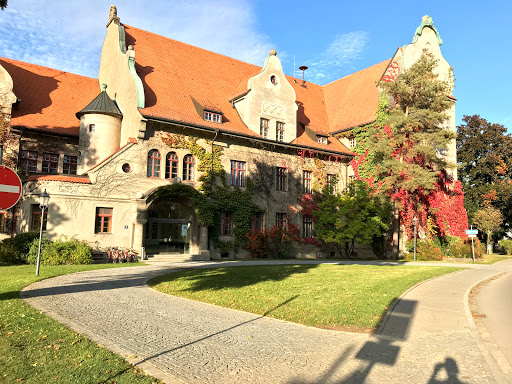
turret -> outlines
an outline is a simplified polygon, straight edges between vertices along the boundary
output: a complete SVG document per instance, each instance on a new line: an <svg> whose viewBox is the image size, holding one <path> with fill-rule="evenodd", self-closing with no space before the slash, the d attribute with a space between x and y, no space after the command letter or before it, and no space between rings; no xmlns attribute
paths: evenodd
<svg viewBox="0 0 512 384"><path fill-rule="evenodd" d="M101 93L84 108L75 114L80 120L79 149L78 173L81 174L103 160L114 152L120 148L122 114L114 100L110 99L106 91L107 85L103 83Z"/></svg>

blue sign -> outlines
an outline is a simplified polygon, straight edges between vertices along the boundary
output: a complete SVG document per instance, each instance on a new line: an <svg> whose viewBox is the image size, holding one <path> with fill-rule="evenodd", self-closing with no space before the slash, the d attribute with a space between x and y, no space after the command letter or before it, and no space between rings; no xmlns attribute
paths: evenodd
<svg viewBox="0 0 512 384"><path fill-rule="evenodd" d="M466 229L466 234L469 235L476 235L478 234L478 230L476 229L468 229L467 231Z"/></svg>

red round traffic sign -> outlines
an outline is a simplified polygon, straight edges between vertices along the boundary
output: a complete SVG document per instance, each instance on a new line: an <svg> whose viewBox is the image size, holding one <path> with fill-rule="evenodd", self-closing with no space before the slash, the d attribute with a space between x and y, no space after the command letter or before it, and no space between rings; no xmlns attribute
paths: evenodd
<svg viewBox="0 0 512 384"><path fill-rule="evenodd" d="M20 198L22 193L22 184L20 179L18 175L11 169L7 167L0 165L0 209L4 210L10 208L16 204Z"/></svg>

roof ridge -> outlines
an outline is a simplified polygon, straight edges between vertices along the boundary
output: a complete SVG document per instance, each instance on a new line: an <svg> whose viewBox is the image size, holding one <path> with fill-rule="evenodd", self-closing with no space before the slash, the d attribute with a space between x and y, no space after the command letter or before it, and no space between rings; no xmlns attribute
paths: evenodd
<svg viewBox="0 0 512 384"><path fill-rule="evenodd" d="M0 57L0 60L4 60L13 64L18 63L19 63L33 67L43 68L58 72L65 74L69 74L75 76L82 77L87 79L98 80L97 78L90 77L71 72L69 72L54 68L32 63L27 62L10 58Z"/></svg>
<svg viewBox="0 0 512 384"><path fill-rule="evenodd" d="M325 87L332 84L344 79L345 79L371 69L372 68L382 64L386 62L390 62L393 58L389 58L391 59L387 59L375 64L357 71L338 79L324 85L321 87Z"/></svg>

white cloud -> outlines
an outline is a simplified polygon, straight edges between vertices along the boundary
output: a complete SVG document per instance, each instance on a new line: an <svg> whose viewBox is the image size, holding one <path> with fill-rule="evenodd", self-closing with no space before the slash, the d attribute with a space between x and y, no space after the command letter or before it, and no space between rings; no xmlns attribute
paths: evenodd
<svg viewBox="0 0 512 384"><path fill-rule="evenodd" d="M0 12L0 56L56 68L67 71L93 77L97 76L102 46L110 3L103 0L90 0L86 2L79 2L64 0L54 0L46 2L38 0L10 1L6 10ZM194 2L182 0L169 1L165 0L151 1L151 7L139 0L117 0L118 15L123 23L130 25L258 65L262 65L270 49L274 48L267 36L257 31L255 13L249 0L198 0Z"/></svg>
<svg viewBox="0 0 512 384"><path fill-rule="evenodd" d="M357 31L335 36L334 40L329 46L321 55L319 60L311 61L307 61L306 64L309 68L306 76L313 82L321 82L323 83L333 81L341 77L341 74L347 72L347 66L360 57L365 48L367 41L367 33L363 31ZM302 71L297 71L295 76L302 76Z"/></svg>

